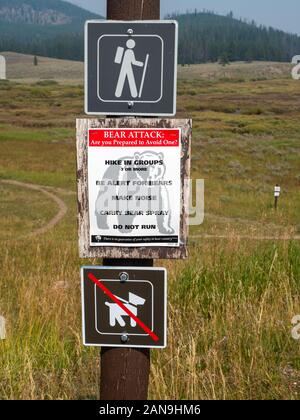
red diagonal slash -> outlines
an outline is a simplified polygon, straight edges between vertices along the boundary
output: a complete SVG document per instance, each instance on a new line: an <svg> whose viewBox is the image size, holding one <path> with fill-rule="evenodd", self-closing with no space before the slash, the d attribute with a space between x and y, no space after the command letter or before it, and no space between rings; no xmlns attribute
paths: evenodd
<svg viewBox="0 0 300 420"><path fill-rule="evenodd" d="M107 288L105 287L103 283L99 280L91 273L88 273L88 278L98 287L113 301L130 317L156 342L159 341L159 337L152 331L136 316Z"/></svg>

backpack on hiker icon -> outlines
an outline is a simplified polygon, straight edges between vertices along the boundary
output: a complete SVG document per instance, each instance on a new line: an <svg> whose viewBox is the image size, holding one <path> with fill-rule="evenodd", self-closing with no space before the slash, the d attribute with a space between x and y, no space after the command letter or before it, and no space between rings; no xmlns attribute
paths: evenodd
<svg viewBox="0 0 300 420"><path fill-rule="evenodd" d="M113 61L117 64L121 64L123 57L125 49L122 47L118 47L116 52L115 61Z"/></svg>

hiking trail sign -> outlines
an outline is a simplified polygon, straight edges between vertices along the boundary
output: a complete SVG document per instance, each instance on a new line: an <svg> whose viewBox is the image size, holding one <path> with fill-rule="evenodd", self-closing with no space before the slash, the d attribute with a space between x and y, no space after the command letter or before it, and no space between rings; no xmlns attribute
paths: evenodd
<svg viewBox="0 0 300 420"><path fill-rule="evenodd" d="M86 119L77 119L77 165L79 221L79 246L81 258L185 258L187 254L187 226L188 190L186 182L189 178L190 164L191 120L127 119L119 119L113 118L104 120Z"/></svg>
<svg viewBox="0 0 300 420"><path fill-rule="evenodd" d="M176 112L177 66L178 32L178 25L176 21L87 21L85 29L85 112L90 115L174 116Z"/></svg>
<svg viewBox="0 0 300 420"><path fill-rule="evenodd" d="M166 348L166 328L167 320L166 316L167 274L165 268L115 267L87 267L81 268L82 290L82 305L83 341L86 346L157 348Z"/></svg>

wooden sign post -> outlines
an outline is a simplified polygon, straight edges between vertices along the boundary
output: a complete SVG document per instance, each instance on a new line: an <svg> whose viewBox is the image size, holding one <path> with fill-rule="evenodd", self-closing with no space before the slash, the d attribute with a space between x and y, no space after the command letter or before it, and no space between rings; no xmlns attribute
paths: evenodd
<svg viewBox="0 0 300 420"><path fill-rule="evenodd" d="M79 252L81 258L104 258L103 265L109 267L153 267L153 259L187 259L187 239L188 235L187 212L189 199L185 180L189 179L192 125L190 120L170 119L111 118L109 119L77 119L77 146L79 225ZM150 349L128 348L103 348L101 356L101 400L120 399L146 399L147 394L150 362ZM159 209L154 208L154 213L147 217L150 202L146 203L146 212L139 198L148 198L148 194L157 196L152 206L158 205ZM123 199L125 194L125 206L129 216L124 217L124 211L119 212L123 202L115 204L115 199ZM154 228L146 222L149 216L154 220ZM141 212L144 225L137 220ZM121 140L123 147L118 146Z"/></svg>
<svg viewBox="0 0 300 420"><path fill-rule="evenodd" d="M150 349L115 349L103 348L101 353L101 374L100 397L102 400L111 399L118 399L117 393L124 400L128 400L132 399L139 400L146 400L148 395L148 391L150 368ZM160 0L141 1L133 0L128 1L114 0L107 0L107 19L114 20L135 20L160 19ZM108 266L115 265L124 266L128 265L135 266L153 267L153 259L137 259L133 260L123 259L104 259L103 264ZM119 392L114 391L119 390Z"/></svg>
<svg viewBox="0 0 300 420"><path fill-rule="evenodd" d="M126 117L99 119L77 119L77 171L78 193L79 251L81 258L103 258L103 265L112 270L110 281L125 273L116 272L122 267L130 273L146 271L144 267L153 267L155 259L187 259L188 213L189 196L186 187L190 174L190 153L192 129L192 120L156 118L134 118L134 112L131 118ZM101 371L100 400L147 400L150 366L150 348L129 347L129 343L125 346L101 348ZM160 0L107 0L107 19L121 21L160 20ZM174 30L167 31L163 51L167 51L166 59L173 57L173 69L169 63L168 77L160 78L166 80L167 86L176 88L176 83L170 83L170 78L176 80L177 70L177 22L169 22ZM127 57L134 54L133 49L140 48L138 38L153 37L153 32L149 35L139 35L135 32L141 24L136 22L135 29L127 29L122 41L112 62L119 63L127 47ZM110 295L117 310L124 316L135 316L127 309L133 307L119 295L122 288L112 287ZM86 66L86 71L95 71L94 46L98 33L91 30L91 36L96 34L92 47L86 44L86 50L92 62ZM151 69L151 54L144 54L145 62L133 61L143 68L142 83L150 83L145 78L146 62ZM93 275L90 279L103 290L109 291L100 280L110 287L109 279L96 279ZM88 323L95 320L89 308L84 312ZM87 290L90 297L94 289L85 276ZM129 69L128 83L134 85L132 69ZM162 290L159 286L159 305L164 305ZM86 90L93 95L94 88L86 84ZM102 307L111 306L110 302L102 301ZM134 86L131 86L131 95L136 98ZM169 110L170 101L161 105ZM142 297L138 291L133 290L136 298ZM167 312L163 310L155 313L159 315ZM100 343L110 344L102 338ZM150 211L145 209L145 205L151 207ZM160 207L153 210L152 204ZM163 340L161 347L166 346ZM148 279L135 278L142 281ZM166 21L161 26L166 27ZM117 88L115 95L119 96Z"/></svg>

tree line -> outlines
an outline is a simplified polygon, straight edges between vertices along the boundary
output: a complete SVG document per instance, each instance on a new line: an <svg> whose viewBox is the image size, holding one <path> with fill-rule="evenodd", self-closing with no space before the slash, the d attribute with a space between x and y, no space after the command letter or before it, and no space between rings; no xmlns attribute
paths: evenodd
<svg viewBox="0 0 300 420"><path fill-rule="evenodd" d="M33 40L29 39L22 42L12 38L10 39L0 39L0 51L11 51L25 54L29 54L54 58L79 61L83 61L84 53L83 33L71 33L57 36L49 39L37 39Z"/></svg>
<svg viewBox="0 0 300 420"><path fill-rule="evenodd" d="M231 61L250 61L254 60L277 61L290 61L293 56L300 53L300 37L289 33L248 22L234 18L232 13L222 16L206 11L200 12L196 11L180 15L172 15L168 17L179 21L179 64L190 64L220 61L224 63ZM30 25L19 25L18 29L19 35L10 27L10 31L6 30L6 35L2 36L0 27L0 51L11 51L57 58L83 61L84 55L84 49L83 30L71 31L71 27L46 29L37 28Z"/></svg>
<svg viewBox="0 0 300 420"><path fill-rule="evenodd" d="M242 20L234 19L232 12L226 16L217 15L212 12L199 12L195 11L192 13L188 13L184 15L175 15L169 16L178 20L180 29L179 44L179 62L182 64L189 64L209 62L214 62L220 59L231 61L250 61L254 60L273 61L290 61L295 54L300 54L300 37L296 35L283 32L270 27L260 26L253 21L249 22Z"/></svg>

